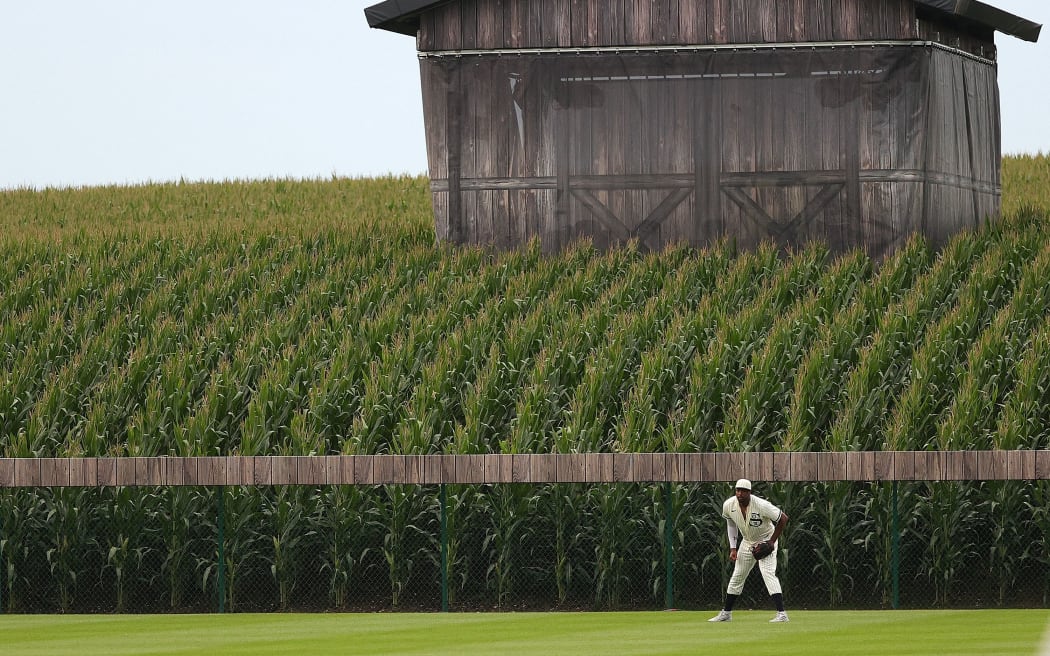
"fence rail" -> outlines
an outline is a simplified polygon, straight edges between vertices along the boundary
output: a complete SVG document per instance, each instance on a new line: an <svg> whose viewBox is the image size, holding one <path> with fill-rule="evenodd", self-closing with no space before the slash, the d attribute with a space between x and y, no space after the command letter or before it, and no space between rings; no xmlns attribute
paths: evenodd
<svg viewBox="0 0 1050 656"><path fill-rule="evenodd" d="M35 487L191 486L204 485L381 485L385 484L711 482L733 481L742 476L768 482L1050 480L1050 450L992 450L988 451L784 452L708 453L630 453L436 455L245 456L179 457L52 458L0 458L0 488Z"/></svg>

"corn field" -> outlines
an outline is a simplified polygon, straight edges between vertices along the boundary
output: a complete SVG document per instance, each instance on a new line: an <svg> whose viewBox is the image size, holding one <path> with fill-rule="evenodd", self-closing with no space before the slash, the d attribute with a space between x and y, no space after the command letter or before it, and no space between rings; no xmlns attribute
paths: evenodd
<svg viewBox="0 0 1050 656"><path fill-rule="evenodd" d="M0 457L505 453L1050 449L1050 165L1040 156L1004 160L1004 220L958 236L938 253L917 237L883 263L855 253L833 258L819 243L788 253L772 245L737 253L732 243L648 254L632 246L603 252L583 243L554 256L534 244L507 253L435 244L426 179L400 177L0 192ZM508 485L230 488L0 489L0 608L12 612L231 610L433 609L445 590L450 608L661 608L671 588L679 606L715 607L724 589L728 565L720 503L731 491L711 484ZM759 490L792 516L780 556L786 591L799 607L886 607L897 584L904 605L981 606L1046 605L1050 594L1050 488L1044 481L900 484L778 483ZM761 606L763 593L758 583L747 592Z"/></svg>

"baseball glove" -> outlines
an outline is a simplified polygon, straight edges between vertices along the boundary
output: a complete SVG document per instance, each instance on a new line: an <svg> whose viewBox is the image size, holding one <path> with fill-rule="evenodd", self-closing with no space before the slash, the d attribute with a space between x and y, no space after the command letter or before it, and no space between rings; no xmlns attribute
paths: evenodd
<svg viewBox="0 0 1050 656"><path fill-rule="evenodd" d="M753 544L752 549L752 554L756 560L761 560L773 553L774 549L774 545L771 542L765 541Z"/></svg>

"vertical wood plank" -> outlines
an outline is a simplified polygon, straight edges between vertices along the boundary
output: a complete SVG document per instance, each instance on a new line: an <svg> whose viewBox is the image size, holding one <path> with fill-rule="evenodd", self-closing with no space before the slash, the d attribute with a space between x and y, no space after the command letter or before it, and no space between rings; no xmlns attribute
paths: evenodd
<svg viewBox="0 0 1050 656"><path fill-rule="evenodd" d="M663 453L652 453L651 458L652 476L651 480L655 482L663 482L671 480L671 476L674 466L673 454Z"/></svg>
<svg viewBox="0 0 1050 656"><path fill-rule="evenodd" d="M602 5L603 14L599 24L599 36L601 45L623 45L627 44L625 16L625 2L631 0L609 0Z"/></svg>
<svg viewBox="0 0 1050 656"><path fill-rule="evenodd" d="M97 462L98 484L101 487L108 487L116 485L116 466L117 458L104 457L106 458L99 458Z"/></svg>
<svg viewBox="0 0 1050 656"><path fill-rule="evenodd" d="M40 476L41 485L49 487L68 487L70 479L70 460L62 458L39 458Z"/></svg>
<svg viewBox="0 0 1050 656"><path fill-rule="evenodd" d="M1038 480L1045 480L1050 479L1050 451L1044 450L1036 451L1035 458L1035 478Z"/></svg>
<svg viewBox="0 0 1050 656"><path fill-rule="evenodd" d="M654 480L654 458L652 453L635 453L633 459L633 468L634 476L633 480L636 482L649 482Z"/></svg>
<svg viewBox="0 0 1050 656"><path fill-rule="evenodd" d="M254 485L254 457L250 456L227 456L226 461L227 485Z"/></svg>
<svg viewBox="0 0 1050 656"><path fill-rule="evenodd" d="M15 486L15 466L14 459L10 458L4 458L0 457L0 487L10 488Z"/></svg>
<svg viewBox="0 0 1050 656"><path fill-rule="evenodd" d="M404 482L407 484L417 485L424 483L424 463L427 457L420 455L406 455L404 458Z"/></svg>
<svg viewBox="0 0 1050 656"><path fill-rule="evenodd" d="M457 478L457 468L456 464L457 456L446 454L437 457L440 459L440 482L446 484L455 483L459 482Z"/></svg>
<svg viewBox="0 0 1050 656"><path fill-rule="evenodd" d="M273 473L272 469L273 463L272 458L268 456L253 456L253 476L255 485L273 485Z"/></svg>
<svg viewBox="0 0 1050 656"><path fill-rule="evenodd" d="M745 476L751 480L774 480L774 452L747 452L743 454L744 459L743 468Z"/></svg>
<svg viewBox="0 0 1050 656"><path fill-rule="evenodd" d="M773 459L773 474L770 481L787 481L791 480L791 452L775 452Z"/></svg>
<svg viewBox="0 0 1050 656"><path fill-rule="evenodd" d="M226 470L226 459L223 457L200 457L195 459L197 460L197 480L199 485L227 485Z"/></svg>
<svg viewBox="0 0 1050 656"><path fill-rule="evenodd" d="M633 480L633 454L627 453L614 453L613 472L613 482L627 482Z"/></svg>
<svg viewBox="0 0 1050 656"><path fill-rule="evenodd" d="M368 455L355 455L354 460L354 475L356 483L360 484L371 485L375 484L373 469L374 456Z"/></svg>
<svg viewBox="0 0 1050 656"><path fill-rule="evenodd" d="M503 42L505 48L522 48L526 43L526 35L527 13L526 0L508 0L505 4L504 13L504 35Z"/></svg>
<svg viewBox="0 0 1050 656"><path fill-rule="evenodd" d="M428 484L441 484L445 483L443 476L442 455L435 454L428 457L424 460L423 471L423 483Z"/></svg>
<svg viewBox="0 0 1050 656"><path fill-rule="evenodd" d="M599 480L606 483L614 481L615 454L611 453L603 453L598 456L599 462L600 476Z"/></svg>
<svg viewBox="0 0 1050 656"><path fill-rule="evenodd" d="M791 458L791 480L798 481L812 481L817 480L817 453L803 452L796 452L788 454Z"/></svg>
<svg viewBox="0 0 1050 656"><path fill-rule="evenodd" d="M297 456L296 460L297 484L302 485L322 485L326 484L327 477L325 467L325 456Z"/></svg>
<svg viewBox="0 0 1050 656"><path fill-rule="evenodd" d="M83 458L75 458L71 463L69 484L72 486L85 487L96 487L98 482L97 467L97 458L89 457ZM0 474L0 486L2 486L2 474Z"/></svg>
<svg viewBox="0 0 1050 656"><path fill-rule="evenodd" d="M150 484L148 480L149 478L149 458L143 457L134 457L135 485L141 486Z"/></svg>
<svg viewBox="0 0 1050 656"><path fill-rule="evenodd" d="M685 466L685 460L682 453L666 453L667 465L666 480L678 483L686 481L684 468Z"/></svg>
<svg viewBox="0 0 1050 656"><path fill-rule="evenodd" d="M898 451L893 453L893 465L892 474L893 480L904 481L915 480L915 454L911 452Z"/></svg>
<svg viewBox="0 0 1050 656"><path fill-rule="evenodd" d="M977 453L978 469L978 478L981 480L1004 480L1008 478L1008 471L1007 452L1000 450L994 450L992 451L982 451Z"/></svg>
<svg viewBox="0 0 1050 656"><path fill-rule="evenodd" d="M863 456L863 451L846 451L846 481L864 481L863 474L864 465Z"/></svg>
<svg viewBox="0 0 1050 656"><path fill-rule="evenodd" d="M946 480L973 480L977 478L978 472L977 452L955 451L947 453L950 462L948 474Z"/></svg>
<svg viewBox="0 0 1050 656"><path fill-rule="evenodd" d="M679 43L677 11L674 11L675 15L672 22L672 7L677 8L678 0L651 0L651 34L650 43L661 45Z"/></svg>
<svg viewBox="0 0 1050 656"><path fill-rule="evenodd" d="M700 480L706 482L712 482L719 481L718 474L718 470L716 454L712 453L702 453L698 454L700 458L701 476Z"/></svg>
<svg viewBox="0 0 1050 656"><path fill-rule="evenodd" d="M331 485L339 485L344 484L343 480L344 472L342 461L347 456L333 455L324 456L325 460L326 484Z"/></svg>
<svg viewBox="0 0 1050 656"><path fill-rule="evenodd" d="M292 456L272 456L271 461L272 485L295 485L298 483L297 476L297 466L296 457Z"/></svg>
<svg viewBox="0 0 1050 656"><path fill-rule="evenodd" d="M481 483L483 474L483 456L475 455L458 455L456 458L456 471L457 481L463 483Z"/></svg>
<svg viewBox="0 0 1050 656"><path fill-rule="evenodd" d="M136 474L135 463L136 459L132 457L119 457L114 459L116 460L116 485L121 486L134 486L136 483Z"/></svg>
<svg viewBox="0 0 1050 656"><path fill-rule="evenodd" d="M731 482L735 481L744 476L744 465L742 453L717 453L716 458L717 480Z"/></svg>
<svg viewBox="0 0 1050 656"><path fill-rule="evenodd" d="M39 476L40 484L47 487L67 487L69 484L69 474L68 461L60 458L36 458L39 471Z"/></svg>
<svg viewBox="0 0 1050 656"><path fill-rule="evenodd" d="M924 452L911 453L912 457L912 480L929 480L928 461Z"/></svg>
<svg viewBox="0 0 1050 656"><path fill-rule="evenodd" d="M186 485L185 468L184 459L176 457L169 457L165 459L165 476L168 485L181 486ZM97 481L97 464L96 462L95 472Z"/></svg>
<svg viewBox="0 0 1050 656"><path fill-rule="evenodd" d="M373 464L373 479L375 484L386 485L397 483L394 479L394 460L402 456L397 456L384 454L380 455L372 456Z"/></svg>
<svg viewBox="0 0 1050 656"><path fill-rule="evenodd" d="M227 467L227 480L230 485L236 484L253 485L256 479L255 469L256 463L256 458L252 456L239 456L232 462L228 460ZM234 483L235 479L238 483Z"/></svg>
<svg viewBox="0 0 1050 656"><path fill-rule="evenodd" d="M684 482L700 482L704 480L701 454L697 453L682 453L680 455Z"/></svg>
<svg viewBox="0 0 1050 656"><path fill-rule="evenodd" d="M531 460L533 456L530 454L512 454L511 471L512 481L516 483L526 483L531 482Z"/></svg>
<svg viewBox="0 0 1050 656"><path fill-rule="evenodd" d="M894 480L894 452L881 451L874 453L874 480L881 481Z"/></svg>
<svg viewBox="0 0 1050 656"><path fill-rule="evenodd" d="M183 481L185 485L198 485L197 458L189 457L178 458L178 465L183 469ZM102 463L100 459L99 467L100 479L101 486L102 470Z"/></svg>
<svg viewBox="0 0 1050 656"><path fill-rule="evenodd" d="M152 486L165 485L165 469L164 462L165 458L159 457L149 457L146 464L147 484Z"/></svg>
<svg viewBox="0 0 1050 656"><path fill-rule="evenodd" d="M496 2L481 0L477 5L477 44L480 49L490 50L502 47L503 31L502 2Z"/></svg>
<svg viewBox="0 0 1050 656"><path fill-rule="evenodd" d="M733 0L710 0L708 28L710 33L710 39L709 43L718 44L726 44L730 42L730 31L731 15L730 4Z"/></svg>
<svg viewBox="0 0 1050 656"><path fill-rule="evenodd" d="M814 454L817 462L817 479L823 481L838 481L847 480L846 452L822 452Z"/></svg>
<svg viewBox="0 0 1050 656"><path fill-rule="evenodd" d="M679 39L682 44L691 45L701 45L711 43L707 31L707 11L708 3L685 0L677 1L679 24Z"/></svg>
<svg viewBox="0 0 1050 656"><path fill-rule="evenodd" d="M513 466L514 456L509 454L499 454L490 457L495 459L497 463L498 473L497 481L501 483L513 483Z"/></svg>

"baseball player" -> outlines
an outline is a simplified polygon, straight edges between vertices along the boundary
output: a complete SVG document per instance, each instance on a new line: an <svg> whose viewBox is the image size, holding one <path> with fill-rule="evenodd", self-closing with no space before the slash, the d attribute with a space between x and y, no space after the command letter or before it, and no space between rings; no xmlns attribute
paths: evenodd
<svg viewBox="0 0 1050 656"><path fill-rule="evenodd" d="M748 479L741 479L736 482L734 495L723 503L722 517L726 519L730 550L730 559L735 563L734 570L728 585L724 608L709 622L720 622L731 621L733 607L737 598L742 591L747 577L756 563L756 556L752 550L763 543L769 543L772 552L762 557L761 550L771 550L766 547L760 547L757 562L767 589L778 611L771 622L786 622L790 619L785 611L781 586L776 574L778 546L777 541L788 521L788 515L770 502L751 493L752 485Z"/></svg>

